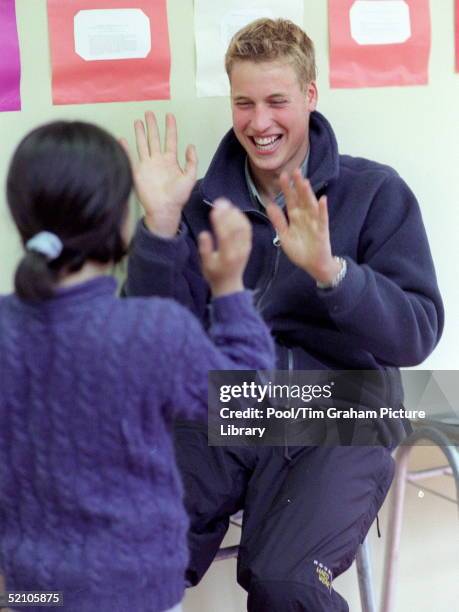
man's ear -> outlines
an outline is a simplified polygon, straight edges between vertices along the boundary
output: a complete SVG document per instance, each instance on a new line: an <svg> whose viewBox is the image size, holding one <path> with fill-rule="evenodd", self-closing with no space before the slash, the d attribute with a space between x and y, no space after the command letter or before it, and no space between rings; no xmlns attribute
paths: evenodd
<svg viewBox="0 0 459 612"><path fill-rule="evenodd" d="M306 85L306 98L307 109L310 113L315 110L317 106L318 96L318 91L317 86L315 81L312 81Z"/></svg>

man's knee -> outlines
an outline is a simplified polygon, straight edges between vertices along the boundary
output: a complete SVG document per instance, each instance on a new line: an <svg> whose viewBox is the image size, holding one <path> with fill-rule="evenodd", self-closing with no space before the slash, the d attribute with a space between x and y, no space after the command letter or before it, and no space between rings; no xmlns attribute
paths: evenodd
<svg viewBox="0 0 459 612"><path fill-rule="evenodd" d="M312 584L303 584L286 580L278 580L274 579L258 580L251 582L248 595L248 612L349 612L348 606L344 599L334 590L323 589Z"/></svg>

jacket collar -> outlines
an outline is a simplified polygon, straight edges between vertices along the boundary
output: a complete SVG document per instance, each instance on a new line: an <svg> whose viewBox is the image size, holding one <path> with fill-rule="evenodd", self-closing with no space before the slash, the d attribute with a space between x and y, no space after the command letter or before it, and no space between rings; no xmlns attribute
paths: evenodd
<svg viewBox="0 0 459 612"><path fill-rule="evenodd" d="M200 185L201 194L203 199L210 202L221 196L228 198L243 210L251 210L253 206L248 192L245 174L245 162L246 154L243 148L239 143L232 129L230 129L223 138ZM315 110L311 115L309 128L310 140L310 155L308 165L308 175L315 192L320 191L329 181L338 177L339 173L339 157L336 139L331 126L325 117Z"/></svg>

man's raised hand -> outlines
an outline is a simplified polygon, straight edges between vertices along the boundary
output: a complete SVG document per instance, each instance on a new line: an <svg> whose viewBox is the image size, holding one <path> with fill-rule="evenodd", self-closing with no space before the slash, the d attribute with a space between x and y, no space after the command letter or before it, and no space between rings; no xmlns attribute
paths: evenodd
<svg viewBox="0 0 459 612"><path fill-rule="evenodd" d="M177 158L177 129L174 115L167 113L166 118L166 124L164 148L162 148L156 117L152 111L146 111L145 116L145 126L142 120L135 120L134 126L138 159L134 159L130 153L125 138L120 141L128 154L131 162L137 196L145 212L145 222L150 231L162 237L171 238L175 236L179 227L182 209L188 200L196 180L197 166L197 155L193 145L188 145L186 152L186 162L183 170L180 165Z"/></svg>
<svg viewBox="0 0 459 612"><path fill-rule="evenodd" d="M282 249L292 262L310 274L316 281L327 284L335 278L341 266L332 255L329 232L327 201L324 195L318 201L308 180L302 177L300 170L294 170L292 185L288 176L284 171L280 177L280 185L285 197L288 219L280 208L274 203L268 204L267 213L278 235Z"/></svg>

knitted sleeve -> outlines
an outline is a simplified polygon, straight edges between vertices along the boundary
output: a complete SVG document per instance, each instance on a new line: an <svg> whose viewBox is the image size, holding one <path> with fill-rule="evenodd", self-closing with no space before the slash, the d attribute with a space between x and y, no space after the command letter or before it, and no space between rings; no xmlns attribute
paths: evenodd
<svg viewBox="0 0 459 612"><path fill-rule="evenodd" d="M175 340L173 344L174 349L170 357L173 361L174 375L167 410L171 412L170 416L185 418L206 418L207 412L208 370L264 370L273 369L275 365L275 356L274 345L268 329L252 304L251 292L245 291L216 299L211 303L211 325L208 336L197 319L186 309L174 303L173 313L176 323L174 331Z"/></svg>

